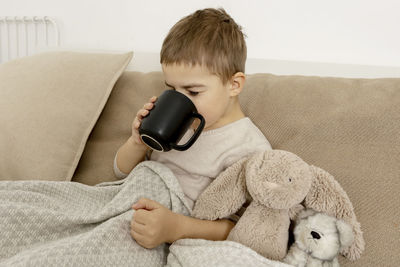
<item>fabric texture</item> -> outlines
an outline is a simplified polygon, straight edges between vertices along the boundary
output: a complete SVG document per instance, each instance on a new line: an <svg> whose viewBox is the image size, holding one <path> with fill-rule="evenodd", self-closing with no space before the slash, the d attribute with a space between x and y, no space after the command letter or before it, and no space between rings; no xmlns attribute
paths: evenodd
<svg viewBox="0 0 400 267"><path fill-rule="evenodd" d="M117 54L106 54L84 53L64 51L60 52L49 52L22 58L0 65L0 121L1 125L0 142L0 180L32 179L66 181L71 179L85 147L86 141L107 101L115 83L131 59L133 53Z"/></svg>
<svg viewBox="0 0 400 267"><path fill-rule="evenodd" d="M259 266L257 267L289 267L292 266L276 261L269 260L247 247L238 243L230 241L210 241L202 239L184 239L174 242L170 247L170 252L167 259L167 267L184 267L188 266L197 267L207 267L211 266L226 267Z"/></svg>
<svg viewBox="0 0 400 267"><path fill-rule="evenodd" d="M200 193L225 169L240 159L256 152L271 149L270 145L259 129L254 125L248 117L246 117L219 128L202 132L196 142L187 151L181 151L171 150L167 152L161 152L153 151L151 155L150 159L164 164L172 170L179 182L185 195L186 199L192 208ZM193 129L189 129L185 134L179 144L183 144L187 142L194 133ZM122 173L114 163L114 170L117 177ZM126 173L122 178L127 175Z"/></svg>
<svg viewBox="0 0 400 267"><path fill-rule="evenodd" d="M146 249L137 244L130 235L130 222L135 211L130 207L142 197L151 198L177 213L188 215L190 211L179 185L172 172L162 164L151 161L140 163L125 180L100 184L96 186L89 186L78 183L46 181L0 181L0 266L156 266L165 266L168 252L168 246L163 244L154 249Z"/></svg>

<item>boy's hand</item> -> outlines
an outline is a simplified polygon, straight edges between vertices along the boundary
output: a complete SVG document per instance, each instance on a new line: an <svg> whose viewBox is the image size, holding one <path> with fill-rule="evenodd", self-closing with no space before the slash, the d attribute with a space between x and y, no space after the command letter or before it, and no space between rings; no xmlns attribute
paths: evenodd
<svg viewBox="0 0 400 267"><path fill-rule="evenodd" d="M154 248L165 242L171 243L178 239L179 239L178 227L179 219L179 214L173 212L159 203L150 199L142 198L131 207L136 210L131 221L131 236L135 239L137 243L146 248Z"/></svg>
<svg viewBox="0 0 400 267"><path fill-rule="evenodd" d="M138 130L140 126L142 119L148 115L150 111L154 106L154 102L157 100L157 96L152 96L154 97L150 98L149 102L144 105L143 108L138 111L134 120L133 119L132 128L132 135L130 138L132 142L136 144L141 145L147 148L144 144L140 138L139 132Z"/></svg>

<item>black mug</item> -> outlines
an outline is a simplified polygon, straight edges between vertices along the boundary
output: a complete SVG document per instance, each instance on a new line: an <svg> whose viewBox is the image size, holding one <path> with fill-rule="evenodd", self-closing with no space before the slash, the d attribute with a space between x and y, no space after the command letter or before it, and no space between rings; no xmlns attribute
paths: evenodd
<svg viewBox="0 0 400 267"><path fill-rule="evenodd" d="M157 99L149 113L142 121L139 130L140 137L144 144L157 151L168 151L172 149L182 151L186 150L192 146L199 136L205 125L205 119L198 113L196 108L192 101L188 97L181 93L174 90L166 90ZM195 131L192 137L188 140L186 144L178 145L180 140L192 124L195 118L200 119L200 124Z"/></svg>

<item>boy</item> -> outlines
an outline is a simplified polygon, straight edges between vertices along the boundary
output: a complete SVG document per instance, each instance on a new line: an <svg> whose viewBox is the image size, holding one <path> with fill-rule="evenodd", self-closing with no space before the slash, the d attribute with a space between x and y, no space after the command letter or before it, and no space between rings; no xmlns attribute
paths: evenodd
<svg viewBox="0 0 400 267"><path fill-rule="evenodd" d="M188 202L192 207L200 194L218 174L238 160L255 152L272 148L270 144L257 127L242 112L238 98L245 81L244 71L247 51L242 30L223 9L205 9L199 10L184 18L174 25L163 42L160 60L167 88L183 93L191 99L198 111L205 118L206 124L202 134L190 149L185 151L152 152L150 159L163 163L170 168L177 178ZM131 235L142 247L153 248L164 242L171 243L180 238L201 238L211 240L225 240L234 224L230 219L224 219L213 221L201 220L175 213L155 201L143 198L132 206L136 211L131 222ZM147 148L140 140L138 130L141 121L153 107L156 97L152 97L137 114L132 124L132 136L119 148L114 161L114 169L117 177L124 178L137 164L145 159ZM186 133L181 142L185 141L193 134L193 128Z"/></svg>

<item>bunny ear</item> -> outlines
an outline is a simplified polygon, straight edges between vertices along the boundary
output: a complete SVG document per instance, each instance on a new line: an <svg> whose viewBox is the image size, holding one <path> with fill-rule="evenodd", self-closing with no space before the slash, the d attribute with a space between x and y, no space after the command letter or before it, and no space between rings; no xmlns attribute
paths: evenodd
<svg viewBox="0 0 400 267"><path fill-rule="evenodd" d="M245 171L244 166L248 159L249 158L244 158L233 164L215 178L215 179L202 193L197 200L193 209L192 216L202 219L214 220L219 218L223 218L235 213L235 212L239 210L246 200L246 192Z"/></svg>
<svg viewBox="0 0 400 267"><path fill-rule="evenodd" d="M354 237L353 233L352 228L349 224L341 220L337 220L336 223L337 228L339 233L339 236L341 247L342 248L340 249L349 247L353 242L354 241Z"/></svg>
<svg viewBox="0 0 400 267"><path fill-rule="evenodd" d="M341 253L350 260L355 260L359 258L364 249L365 244L360 226L355 215L353 206L346 193L340 185L334 178L334 177L327 172L315 166L311 166L311 169L314 174L314 179L311 188L304 201L305 208L311 208L317 211L322 212L342 220L350 224L352 228L354 236L354 240L350 246L341 250Z"/></svg>

